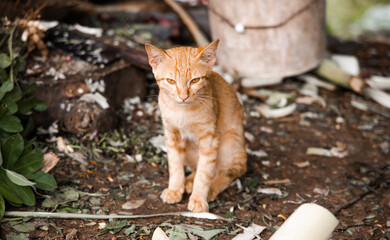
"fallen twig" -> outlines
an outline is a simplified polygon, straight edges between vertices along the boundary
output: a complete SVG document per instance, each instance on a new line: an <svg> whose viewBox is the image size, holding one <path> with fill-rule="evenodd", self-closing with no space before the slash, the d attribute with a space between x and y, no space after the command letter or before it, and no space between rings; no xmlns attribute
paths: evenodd
<svg viewBox="0 0 390 240"><path fill-rule="evenodd" d="M177 13L184 23L188 28L196 43L198 47L204 46L208 44L209 42L195 23L185 10L175 1L173 0L165 0L166 3Z"/></svg>
<svg viewBox="0 0 390 240"><path fill-rule="evenodd" d="M349 208L349 207L353 205L367 195L368 194L373 192L370 190L368 190L364 192L358 196L352 199L346 203L339 206L334 210L331 212L335 215L336 215L343 209Z"/></svg>
<svg viewBox="0 0 390 240"><path fill-rule="evenodd" d="M119 215L115 214L103 215L89 214L69 213L39 212L17 211L7 211L4 213L4 217L27 217L46 218L50 218L73 219L129 219L148 218L168 216L181 216L185 217L205 219L230 221L230 220L220 216L210 213L202 213L184 212L166 213L162 213L146 215Z"/></svg>

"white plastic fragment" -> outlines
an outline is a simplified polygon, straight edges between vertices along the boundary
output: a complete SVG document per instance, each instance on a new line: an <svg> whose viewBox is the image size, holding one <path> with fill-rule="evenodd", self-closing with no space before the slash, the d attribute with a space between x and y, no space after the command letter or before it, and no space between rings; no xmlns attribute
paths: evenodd
<svg viewBox="0 0 390 240"><path fill-rule="evenodd" d="M368 104L367 104L364 102L352 99L351 101L351 105L356 108L360 110L365 111L369 110L369 108Z"/></svg>
<svg viewBox="0 0 390 240"><path fill-rule="evenodd" d="M339 147L333 147L329 150L324 148L310 147L309 147L306 152L306 154L311 155L323 156L330 157L334 157L343 158L348 155L348 151L343 148Z"/></svg>
<svg viewBox="0 0 390 240"><path fill-rule="evenodd" d="M339 222L332 213L323 207L313 203L307 203L302 205L297 209L294 212L275 233L271 236L270 240L314 240L327 240L331 237L332 233L338 224Z"/></svg>
<svg viewBox="0 0 390 240"><path fill-rule="evenodd" d="M252 149L247 148L246 150L248 154L258 157L267 157L268 155L265 151L261 150L255 151L250 150Z"/></svg>
<svg viewBox="0 0 390 240"><path fill-rule="evenodd" d="M280 196L282 196L283 195L281 190L277 188L259 188L258 187L257 192L260 193L271 195L274 194Z"/></svg>
<svg viewBox="0 0 390 240"><path fill-rule="evenodd" d="M165 233L160 227L157 227L154 232L152 238L152 240L169 240L169 238Z"/></svg>
<svg viewBox="0 0 390 240"><path fill-rule="evenodd" d="M246 228L242 226L237 224L237 226L243 229L244 231L243 233L239 234L232 239L233 240L251 240L255 238L257 239L261 239L260 238L259 234L266 229L266 227L260 226L254 223L253 223L248 227Z"/></svg>
<svg viewBox="0 0 390 240"><path fill-rule="evenodd" d="M283 78L252 78L246 77L241 79L241 86L245 88L250 88L254 87L267 86L280 84L282 82Z"/></svg>
<svg viewBox="0 0 390 240"><path fill-rule="evenodd" d="M254 135L248 132L243 133L245 134L245 137L248 141L253 142L255 139Z"/></svg>
<svg viewBox="0 0 390 240"><path fill-rule="evenodd" d="M167 152L167 149L165 143L165 139L163 135L157 135L159 136L152 137L149 141L152 145L158 149L162 150L163 152Z"/></svg>
<svg viewBox="0 0 390 240"><path fill-rule="evenodd" d="M390 77L376 76L371 76L366 82L367 84L373 88L381 89L382 90L386 90L390 89Z"/></svg>
<svg viewBox="0 0 390 240"><path fill-rule="evenodd" d="M301 96L303 97L298 97L295 99L296 103L307 104L305 105L310 105L316 102L320 104L322 107L326 107L326 103L324 99L320 96Z"/></svg>
<svg viewBox="0 0 390 240"><path fill-rule="evenodd" d="M73 26L77 31L87 34L91 35L95 35L97 37L101 37L103 32L103 29L99 28L93 28L84 26L77 24Z"/></svg>
<svg viewBox="0 0 390 240"><path fill-rule="evenodd" d="M142 155L143 154L137 154L135 155L135 159L137 162L141 162L143 158Z"/></svg>
<svg viewBox="0 0 390 240"><path fill-rule="evenodd" d="M98 92L94 92L96 93L88 93L83 95L80 99L80 100L88 102L95 102L99 104L103 109L108 109L109 107L109 105L106 98Z"/></svg>
<svg viewBox="0 0 390 240"><path fill-rule="evenodd" d="M257 109L264 117L269 118L279 118L287 116L291 114L295 111L297 105L294 103L285 107L276 109L271 109L268 105L264 104L260 104L260 105L256 107L256 111Z"/></svg>
<svg viewBox="0 0 390 240"><path fill-rule="evenodd" d="M306 74L298 76L299 79L311 84L316 85L316 86L324 88L328 90L333 91L337 88L335 85L325 82L316 77L316 76L308 74Z"/></svg>
<svg viewBox="0 0 390 240"><path fill-rule="evenodd" d="M299 168L304 168L310 166L310 162L309 161L306 161L302 162L294 162L293 164Z"/></svg>
<svg viewBox="0 0 390 240"><path fill-rule="evenodd" d="M370 97L372 99L383 106L390 109L390 95L387 93L379 89L365 88L364 91L364 93Z"/></svg>
<svg viewBox="0 0 390 240"><path fill-rule="evenodd" d="M347 55L333 54L331 57L332 60L337 63L338 66L345 72L353 76L358 76L360 72L360 69L358 60L355 56L349 55Z"/></svg>

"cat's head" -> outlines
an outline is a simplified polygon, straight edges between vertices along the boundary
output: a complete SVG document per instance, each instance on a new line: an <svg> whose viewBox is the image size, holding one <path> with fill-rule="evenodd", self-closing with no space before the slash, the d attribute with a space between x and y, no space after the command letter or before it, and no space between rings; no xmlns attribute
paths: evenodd
<svg viewBox="0 0 390 240"><path fill-rule="evenodd" d="M179 47L166 50L161 49L149 44L145 45L149 60L149 62L152 67L155 78L161 91L168 95L172 100L179 104L184 106L193 103L204 94L212 68L216 60L216 52L219 40L216 40L205 46L199 48L185 47Z"/></svg>

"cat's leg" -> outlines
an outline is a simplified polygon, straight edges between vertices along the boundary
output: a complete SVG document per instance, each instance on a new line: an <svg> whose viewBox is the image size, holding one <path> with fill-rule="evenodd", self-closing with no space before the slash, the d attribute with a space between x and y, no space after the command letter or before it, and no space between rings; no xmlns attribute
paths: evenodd
<svg viewBox="0 0 390 240"><path fill-rule="evenodd" d="M196 170L192 170L194 171L186 178L185 183L185 190L189 195L192 192L194 179L196 174Z"/></svg>
<svg viewBox="0 0 390 240"><path fill-rule="evenodd" d="M185 150L186 157L186 161L185 165L191 168L192 169L192 173L188 176L187 177L185 181L185 190L189 195L192 191L193 187L193 183L196 173L196 169L199 158L199 149L197 143L193 141L187 139L186 144L186 152Z"/></svg>
<svg viewBox="0 0 390 240"><path fill-rule="evenodd" d="M218 145L219 139L213 132L208 132L199 137L199 159L196 172L193 186L193 190L189 200L188 209L194 212L207 212L209 208L208 206L207 199L208 193L212 179L214 178L216 170L216 165L218 150Z"/></svg>
<svg viewBox="0 0 390 240"><path fill-rule="evenodd" d="M185 144L182 140L180 134L178 130L168 130L166 127L165 132L165 138L167 149L168 157L169 179L169 183L168 188L165 189L160 196L163 201L170 204L176 203L181 201L184 190L185 173L184 172L185 148Z"/></svg>
<svg viewBox="0 0 390 240"><path fill-rule="evenodd" d="M214 201L218 194L225 190L231 183L235 179L243 175L246 171L246 162L247 158L245 144L245 139L239 131L229 131L222 134L219 145L218 156L218 172L216 176L213 180L211 184L208 196L208 201Z"/></svg>

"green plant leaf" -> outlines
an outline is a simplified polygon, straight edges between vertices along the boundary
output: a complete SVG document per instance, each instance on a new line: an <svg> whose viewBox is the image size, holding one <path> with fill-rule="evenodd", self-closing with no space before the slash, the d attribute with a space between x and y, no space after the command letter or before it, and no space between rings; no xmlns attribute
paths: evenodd
<svg viewBox="0 0 390 240"><path fill-rule="evenodd" d="M0 195L0 220L3 218L5 210L5 203L3 198L1 194Z"/></svg>
<svg viewBox="0 0 390 240"><path fill-rule="evenodd" d="M1 184L0 182L0 193L8 202L20 205L24 202L18 197L18 196L13 189L6 184L7 183L2 182Z"/></svg>
<svg viewBox="0 0 390 240"><path fill-rule="evenodd" d="M15 116L11 115L5 115L7 116L3 116L0 120L0 129L2 129L7 132L11 133L15 133L23 131L23 127L20 121L20 119Z"/></svg>
<svg viewBox="0 0 390 240"><path fill-rule="evenodd" d="M17 56L15 60L15 65L14 67L15 71L20 72L24 71L25 67L25 59L21 56Z"/></svg>
<svg viewBox="0 0 390 240"><path fill-rule="evenodd" d="M7 168L11 168L15 163L23 151L24 143L22 136L20 134L16 134L5 140L1 147L2 154L4 161L4 167Z"/></svg>
<svg viewBox="0 0 390 240"><path fill-rule="evenodd" d="M9 67L11 65L11 61L9 56L8 55L4 53L0 53L0 68L4 69L5 68Z"/></svg>
<svg viewBox="0 0 390 240"><path fill-rule="evenodd" d="M1 143L0 145L0 168L3 164L3 158L1 150Z"/></svg>
<svg viewBox="0 0 390 240"><path fill-rule="evenodd" d="M25 96L31 93L37 88L37 84L35 82L26 87L22 90L22 95Z"/></svg>
<svg viewBox="0 0 390 240"><path fill-rule="evenodd" d="M43 111L47 109L47 105L45 101L40 100L35 97L29 97L31 98L24 99L18 102L19 112L19 113L23 114L27 114L28 113L33 109L37 110L38 111Z"/></svg>
<svg viewBox="0 0 390 240"><path fill-rule="evenodd" d="M20 89L17 87L16 86L13 90L6 94L2 101L2 103L6 104L8 108L8 115L11 115L17 112L18 108L18 106L16 102L20 100L22 98L22 94Z"/></svg>
<svg viewBox="0 0 390 240"><path fill-rule="evenodd" d="M7 81L8 80L8 76L5 70L1 68L0 69L0 83L3 83Z"/></svg>
<svg viewBox="0 0 390 240"><path fill-rule="evenodd" d="M0 91L0 101L3 98L6 93L11 91L14 87L14 83L11 81L9 80L1 84Z"/></svg>
<svg viewBox="0 0 390 240"><path fill-rule="evenodd" d="M39 151L34 149L34 150L30 152L18 159L14 166L10 169L18 173L23 174L31 173L37 170L42 167L43 161L43 156Z"/></svg>
<svg viewBox="0 0 390 240"><path fill-rule="evenodd" d="M21 199L17 196L13 189L8 186L5 182L0 182L0 193L3 197L9 201L10 201L17 204L21 204L23 203Z"/></svg>
<svg viewBox="0 0 390 240"><path fill-rule="evenodd" d="M10 170L6 169L4 169L9 180L16 184L20 186L31 186L35 185L35 183L28 180L27 178L20 174Z"/></svg>
<svg viewBox="0 0 390 240"><path fill-rule="evenodd" d="M30 206L34 206L35 204L35 197L33 192L29 186L20 186L12 182L7 176L5 172L0 170L0 173L2 178L5 182L16 194L23 202L26 205ZM18 204L14 204L14 206L18 206Z"/></svg>
<svg viewBox="0 0 390 240"><path fill-rule="evenodd" d="M57 188L57 185L55 180L53 176L47 173L40 171L35 173L34 172L36 186L41 189L46 190L52 190Z"/></svg>

